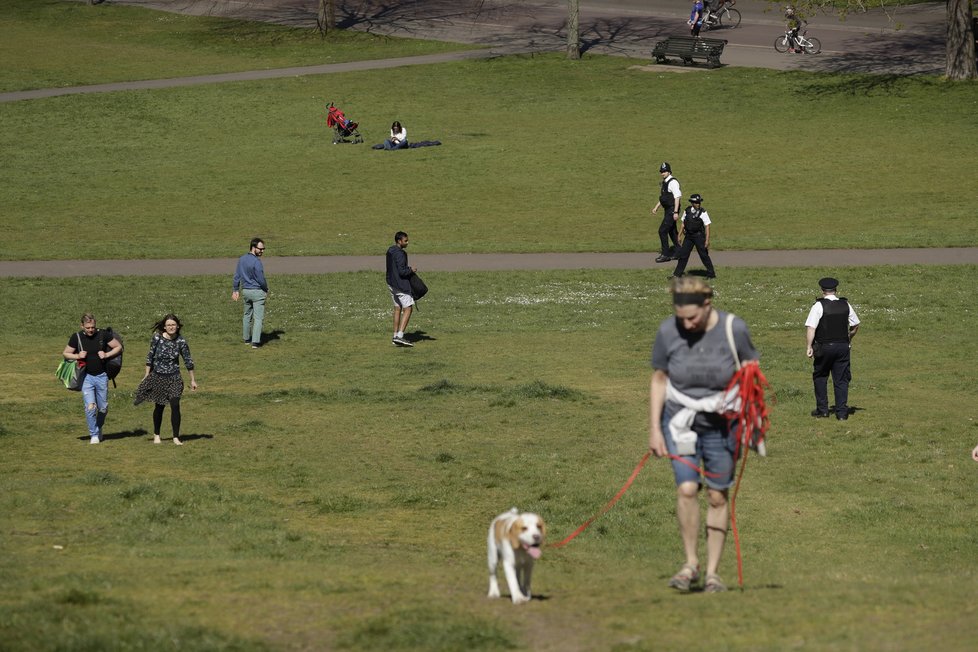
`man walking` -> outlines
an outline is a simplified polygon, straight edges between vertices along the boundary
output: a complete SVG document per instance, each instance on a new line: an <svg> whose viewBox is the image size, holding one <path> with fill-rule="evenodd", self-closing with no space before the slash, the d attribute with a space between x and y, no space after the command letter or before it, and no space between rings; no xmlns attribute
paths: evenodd
<svg viewBox="0 0 978 652"><path fill-rule="evenodd" d="M658 232L660 237L661 253L654 261L658 263L667 262L675 258L675 253L679 246L677 225L680 214L680 200L682 195L679 181L671 173L671 165L667 162L663 162L660 166L660 175L662 179L660 190L659 200L652 210L654 216L660 207L664 210L662 221L659 227ZM673 244L670 248L670 238Z"/></svg>
<svg viewBox="0 0 978 652"><path fill-rule="evenodd" d="M263 240L256 237L251 240L249 252L239 258L233 280L231 299L237 301L240 296L243 300L243 341L254 349L261 347L261 335L268 289L261 260L265 247Z"/></svg>
<svg viewBox="0 0 978 652"><path fill-rule="evenodd" d="M81 319L82 331L72 335L63 351L63 357L67 360L77 360L79 364L84 366L84 377L81 390L85 407L86 418L91 444L99 444L103 437L102 429L107 415L108 385L108 375L106 371L106 365L109 359L122 353L123 346L111 331L101 331L96 328L96 319L92 313L85 313Z"/></svg>
<svg viewBox="0 0 978 652"><path fill-rule="evenodd" d="M399 230L394 237L394 244L386 251L386 280L394 302L393 321L393 334L392 343L397 346L412 347L412 343L406 339L404 333L410 319L414 302L409 278L417 271L408 265L408 256L405 250L409 243L408 234Z"/></svg>
<svg viewBox="0 0 978 652"><path fill-rule="evenodd" d="M806 321L806 356L813 359L813 378L816 408L812 413L812 417L823 418L829 416L827 389L827 380L830 373L833 381L836 417L840 420L849 419L848 388L851 380L850 359L851 340L857 332L860 322L854 310L846 299L835 296L839 281L829 276L818 281L823 296L813 304Z"/></svg>
<svg viewBox="0 0 978 652"><path fill-rule="evenodd" d="M689 199L691 205L685 209L682 219L683 241L677 257L678 261L676 269L673 273L673 277L681 277L685 271L692 249L694 245L707 273L706 277L712 279L716 277L714 266L708 252L710 241L710 230L711 220L706 210L702 208L702 196L695 192Z"/></svg>

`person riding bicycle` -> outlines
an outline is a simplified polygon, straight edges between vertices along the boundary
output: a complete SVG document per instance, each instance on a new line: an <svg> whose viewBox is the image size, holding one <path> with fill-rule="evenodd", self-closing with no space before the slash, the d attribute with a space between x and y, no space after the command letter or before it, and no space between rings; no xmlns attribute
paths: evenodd
<svg viewBox="0 0 978 652"><path fill-rule="evenodd" d="M693 4L689 21L686 22L690 27L691 36L698 37L704 20L704 0L693 0Z"/></svg>
<svg viewBox="0 0 978 652"><path fill-rule="evenodd" d="M798 41L800 30L808 23L798 15L792 5L788 5L785 9L785 16L787 27L790 33L790 39L788 52L792 53L797 52L801 52L804 50L798 45Z"/></svg>

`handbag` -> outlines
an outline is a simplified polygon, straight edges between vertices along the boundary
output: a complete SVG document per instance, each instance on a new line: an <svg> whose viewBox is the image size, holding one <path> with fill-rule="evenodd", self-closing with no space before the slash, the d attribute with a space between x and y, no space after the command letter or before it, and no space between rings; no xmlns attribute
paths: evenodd
<svg viewBox="0 0 978 652"><path fill-rule="evenodd" d="M68 360L62 359L56 371L56 376L64 385L69 391L80 391L83 383L84 369L84 362L79 363L78 360ZM84 352L80 333L79 332L78 337L79 350Z"/></svg>
<svg viewBox="0 0 978 652"><path fill-rule="evenodd" d="M421 278L416 273L409 276L409 281L411 288L411 296L417 301L427 294L428 288Z"/></svg>

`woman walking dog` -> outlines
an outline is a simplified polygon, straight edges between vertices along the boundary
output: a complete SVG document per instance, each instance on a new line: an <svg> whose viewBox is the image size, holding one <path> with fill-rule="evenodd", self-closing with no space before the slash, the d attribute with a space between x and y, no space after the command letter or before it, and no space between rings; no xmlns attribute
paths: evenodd
<svg viewBox="0 0 978 652"><path fill-rule="evenodd" d="M727 589L717 573L730 519L728 492L734 481L736 437L723 413L725 389L740 366L759 358L745 323L731 314L718 311L712 305L713 289L699 277L674 278L671 287L674 315L660 324L652 350L653 373L650 386L650 424L649 451L657 457L671 457L677 491L677 515L686 561L669 582L669 586L685 592L700 580L698 549L700 510L698 498L702 482L698 465L702 462L707 490L706 542L707 556L704 592L720 592Z"/></svg>
<svg viewBox="0 0 978 652"><path fill-rule="evenodd" d="M190 378L190 385L192 392L197 389L194 371L194 364L187 342L180 334L182 324L176 315L168 314L153 325L153 335L147 357L144 377L136 391L134 405L149 401L155 404L153 415L154 444L162 443L160 436L164 409L168 403L171 409L171 424L174 444L183 445L179 438L181 421L180 400L184 386L179 367L179 357L182 356Z"/></svg>

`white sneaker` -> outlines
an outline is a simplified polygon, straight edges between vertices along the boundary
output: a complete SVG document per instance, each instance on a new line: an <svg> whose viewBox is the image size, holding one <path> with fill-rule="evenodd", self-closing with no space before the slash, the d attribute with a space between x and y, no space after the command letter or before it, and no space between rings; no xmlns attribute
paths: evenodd
<svg viewBox="0 0 978 652"><path fill-rule="evenodd" d="M99 444L100 440L98 436L97 435L91 437L90 444Z"/></svg>
<svg viewBox="0 0 978 652"><path fill-rule="evenodd" d="M409 347L413 347L413 344L402 337L403 338L394 338L393 342L397 345Z"/></svg>

